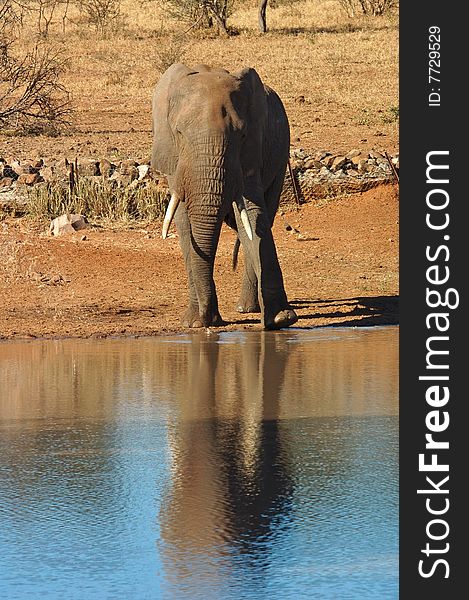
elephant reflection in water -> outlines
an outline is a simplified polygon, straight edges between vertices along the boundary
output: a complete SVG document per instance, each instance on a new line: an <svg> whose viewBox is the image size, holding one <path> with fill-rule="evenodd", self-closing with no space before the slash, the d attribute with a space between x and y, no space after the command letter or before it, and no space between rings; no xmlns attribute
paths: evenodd
<svg viewBox="0 0 469 600"><path fill-rule="evenodd" d="M187 371L182 373L177 394L179 417L169 437L173 464L171 489L163 500L161 517L162 551L169 578L179 584L182 577L199 578L212 586L221 576L222 566L229 568L229 551L235 546L244 555L260 551L259 540L268 543L273 531L273 519L289 510L292 482L282 451L278 419L280 394L289 353L277 345L286 343L265 332L260 343L256 340L245 344L207 344L203 337L196 338L187 347ZM268 343L278 346L269 350L268 362L265 358Z"/></svg>

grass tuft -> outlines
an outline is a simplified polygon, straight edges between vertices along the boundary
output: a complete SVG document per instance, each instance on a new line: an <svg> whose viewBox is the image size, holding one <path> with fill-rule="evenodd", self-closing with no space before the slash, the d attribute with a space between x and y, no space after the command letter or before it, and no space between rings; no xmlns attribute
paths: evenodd
<svg viewBox="0 0 469 600"><path fill-rule="evenodd" d="M167 206L167 192L152 182L147 182L143 185L135 186L119 187L113 182L102 180L98 181L85 178L80 178L72 193L68 186L58 183L33 186L28 192L27 212L29 216L47 218L52 219L65 213L83 214L90 222L126 224L137 221L148 221L157 220L163 217Z"/></svg>

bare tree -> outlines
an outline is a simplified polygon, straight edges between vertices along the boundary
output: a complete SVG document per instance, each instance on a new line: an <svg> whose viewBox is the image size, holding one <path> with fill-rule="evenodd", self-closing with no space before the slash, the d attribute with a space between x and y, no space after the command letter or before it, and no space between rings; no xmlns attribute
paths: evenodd
<svg viewBox="0 0 469 600"><path fill-rule="evenodd" d="M380 16L393 9L398 5L398 0L338 0L349 17L352 18L358 14Z"/></svg>
<svg viewBox="0 0 469 600"><path fill-rule="evenodd" d="M227 21L233 10L234 0L162 0L167 9L169 15L177 20L188 23L191 27L212 28L217 27L220 32L224 35L229 35L229 31L227 25Z"/></svg>
<svg viewBox="0 0 469 600"><path fill-rule="evenodd" d="M89 23L95 27L97 31L103 32L118 20L121 15L121 0L78 0L78 3L82 11L87 15Z"/></svg>
<svg viewBox="0 0 469 600"><path fill-rule="evenodd" d="M71 112L71 105L68 92L59 80L67 66L67 60L62 53L38 43L32 50L23 53L15 54L15 39L14 35L18 17L12 2L8 0L0 0L0 125L13 127L18 130L43 131L54 133L61 127L69 123Z"/></svg>

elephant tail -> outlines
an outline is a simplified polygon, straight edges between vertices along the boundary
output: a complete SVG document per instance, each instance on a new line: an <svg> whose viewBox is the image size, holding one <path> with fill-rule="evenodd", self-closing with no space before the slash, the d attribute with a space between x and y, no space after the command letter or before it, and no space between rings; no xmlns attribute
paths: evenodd
<svg viewBox="0 0 469 600"><path fill-rule="evenodd" d="M236 271L238 262L238 257L240 245L240 240L237 236L233 250L232 261L232 267L233 271Z"/></svg>

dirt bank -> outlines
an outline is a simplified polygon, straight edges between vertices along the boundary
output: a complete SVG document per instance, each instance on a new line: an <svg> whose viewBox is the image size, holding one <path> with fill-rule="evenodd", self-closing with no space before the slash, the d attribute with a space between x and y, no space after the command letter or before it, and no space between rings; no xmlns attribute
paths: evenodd
<svg viewBox="0 0 469 600"><path fill-rule="evenodd" d="M46 234L47 227L35 225L26 219L8 219L0 223L0 339L29 337L145 335L182 331L178 321L186 303L186 277L176 235L164 241L160 237L161 223L155 223L146 228L112 230L95 227L71 235L53 238ZM323 202L306 204L278 215L273 229L289 299L299 316L298 327L305 328L327 325L368 325L398 322L398 195L394 186L381 186L363 193ZM224 227L218 249L215 272L221 313L228 324L224 329L261 329L259 315L240 315L234 309L240 285L242 271L232 272L231 257L235 234Z"/></svg>

